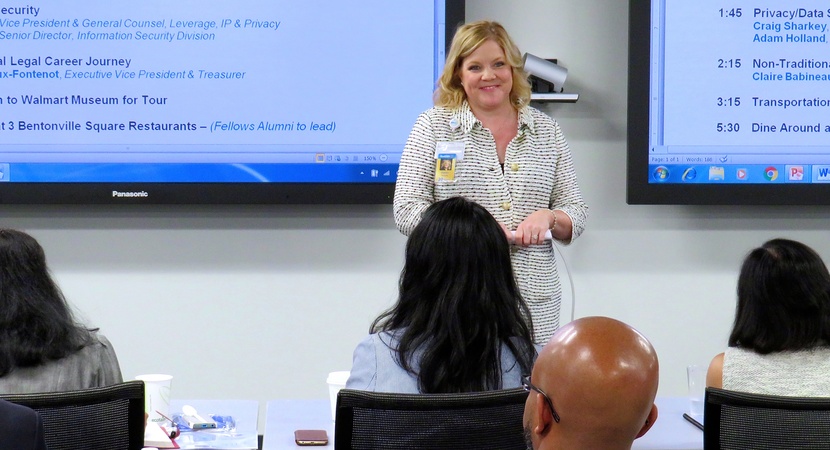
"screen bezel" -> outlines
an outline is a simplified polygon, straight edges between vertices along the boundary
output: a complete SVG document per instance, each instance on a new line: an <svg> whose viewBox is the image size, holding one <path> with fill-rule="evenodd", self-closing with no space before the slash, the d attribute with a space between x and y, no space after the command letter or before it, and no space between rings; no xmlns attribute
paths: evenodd
<svg viewBox="0 0 830 450"><path fill-rule="evenodd" d="M297 183L158 183L126 182L66 183L36 182L0 183L0 204L74 204L78 205L111 204L290 204L391 204L395 186L394 182L353 183L325 183L319 182ZM456 29L465 19L465 0L445 0L445 44L448 49ZM127 192L148 192L147 196L115 197L112 191Z"/></svg>
<svg viewBox="0 0 830 450"><path fill-rule="evenodd" d="M651 0L629 0L629 56L628 79L627 174L627 188L626 199L628 204L703 205L830 205L830 184L720 184L716 185L692 184L649 183L648 147L649 143L649 118L650 54Z"/></svg>

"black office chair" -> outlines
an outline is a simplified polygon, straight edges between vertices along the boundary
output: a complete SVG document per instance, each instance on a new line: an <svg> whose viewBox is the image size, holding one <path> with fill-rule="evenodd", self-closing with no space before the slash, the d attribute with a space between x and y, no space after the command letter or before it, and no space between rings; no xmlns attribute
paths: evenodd
<svg viewBox="0 0 830 450"><path fill-rule="evenodd" d="M344 389L338 393L335 428L335 450L396 450L443 449L462 450L466 449L485 450L527 450L523 435L523 413L527 392L521 388L462 394L403 394L383 393Z"/></svg>
<svg viewBox="0 0 830 450"><path fill-rule="evenodd" d="M704 450L733 449L737 450L756 449L830 449L830 398L817 398L785 397L745 393L713 388L706 388L704 415Z"/></svg>
<svg viewBox="0 0 830 450"><path fill-rule="evenodd" d="M47 447L51 450L141 450L144 442L144 381L129 381L111 386L74 391L0 395L3 399L35 409L42 417Z"/></svg>

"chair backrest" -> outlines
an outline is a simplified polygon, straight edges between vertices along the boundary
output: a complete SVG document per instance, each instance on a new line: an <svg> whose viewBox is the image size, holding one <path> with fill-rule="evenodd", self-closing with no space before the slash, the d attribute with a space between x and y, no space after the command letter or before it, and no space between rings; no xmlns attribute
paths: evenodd
<svg viewBox="0 0 830 450"><path fill-rule="evenodd" d="M704 450L727 449L823 449L830 448L830 398L811 398L774 396L731 391L707 387L704 410Z"/></svg>
<svg viewBox="0 0 830 450"><path fill-rule="evenodd" d="M52 450L139 450L143 448L144 424L144 381L129 381L111 386L73 391L0 395L5 400L32 408L42 417L47 447Z"/></svg>
<svg viewBox="0 0 830 450"><path fill-rule="evenodd" d="M429 449L523 450L527 449L523 434L523 413L527 392L520 388L461 394L401 394L372 392L344 389L338 393L335 427L335 450L404 449L408 450Z"/></svg>

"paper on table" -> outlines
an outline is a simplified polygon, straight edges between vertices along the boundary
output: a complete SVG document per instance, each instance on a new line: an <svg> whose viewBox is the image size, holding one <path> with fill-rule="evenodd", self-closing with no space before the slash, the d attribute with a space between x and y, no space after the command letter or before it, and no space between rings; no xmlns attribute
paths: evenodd
<svg viewBox="0 0 830 450"><path fill-rule="evenodd" d="M167 448L179 448L175 441L171 440L165 429L156 423L148 422L145 428L144 439L144 447Z"/></svg>
<svg viewBox="0 0 830 450"><path fill-rule="evenodd" d="M181 449L218 449L231 450L235 449L246 450L258 449L257 435L256 432L246 433L240 433L235 431L212 429L207 430L185 431L177 438L177 443Z"/></svg>

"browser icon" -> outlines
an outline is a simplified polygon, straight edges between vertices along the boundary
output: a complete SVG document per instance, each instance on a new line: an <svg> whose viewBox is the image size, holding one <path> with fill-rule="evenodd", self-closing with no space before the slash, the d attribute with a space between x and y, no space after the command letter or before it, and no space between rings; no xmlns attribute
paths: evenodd
<svg viewBox="0 0 830 450"><path fill-rule="evenodd" d="M764 172L764 176L767 181L773 181L777 179L778 177L778 171L774 166L770 166L766 168Z"/></svg>

